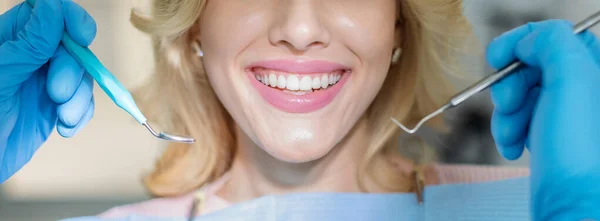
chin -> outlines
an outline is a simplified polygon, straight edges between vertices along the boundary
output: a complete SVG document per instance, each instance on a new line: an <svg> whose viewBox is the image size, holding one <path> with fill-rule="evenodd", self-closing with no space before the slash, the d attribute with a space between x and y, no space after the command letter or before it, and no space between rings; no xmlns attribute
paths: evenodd
<svg viewBox="0 0 600 221"><path fill-rule="evenodd" d="M304 163L317 160L328 154L337 144L337 140L335 136L325 137L319 137L311 136L311 133L302 129L296 128L297 131L290 130L289 132L284 133L280 133L280 139L271 139L274 137L266 137L258 140L262 140L260 147L269 154L280 161L292 163ZM318 129L312 131L319 131Z"/></svg>

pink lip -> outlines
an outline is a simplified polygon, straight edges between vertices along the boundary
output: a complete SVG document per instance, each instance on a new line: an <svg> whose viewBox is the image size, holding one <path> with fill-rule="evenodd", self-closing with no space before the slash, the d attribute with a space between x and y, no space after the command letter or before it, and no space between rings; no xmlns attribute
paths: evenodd
<svg viewBox="0 0 600 221"><path fill-rule="evenodd" d="M286 93L279 89L267 86L257 80L251 70L252 68L257 67L270 69L278 71L302 74L321 73L328 73L341 70L348 70L350 69L342 65L323 61L305 61L299 62L293 61L278 60L274 61L264 61L253 64L247 68L247 74L252 84L258 91L261 96L269 103L280 110L290 113L309 113L320 109L330 104L340 91L349 78L351 73L350 71L345 71L338 83L324 90L316 91L303 95L297 95Z"/></svg>
<svg viewBox="0 0 600 221"><path fill-rule="evenodd" d="M260 67L273 70L285 72L304 74L317 73L327 73L332 72L338 70L347 70L351 68L345 66L341 64L326 61L316 60L268 60L256 62L246 68Z"/></svg>

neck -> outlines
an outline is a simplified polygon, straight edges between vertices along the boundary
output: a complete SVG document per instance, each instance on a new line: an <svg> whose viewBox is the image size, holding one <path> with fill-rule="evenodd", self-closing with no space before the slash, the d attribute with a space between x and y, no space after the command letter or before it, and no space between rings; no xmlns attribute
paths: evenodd
<svg viewBox="0 0 600 221"><path fill-rule="evenodd" d="M361 162L368 145L366 121L362 119L342 142L335 147L332 151L320 159L306 163L289 163L281 161L273 157L256 145L238 129L238 148L230 172L230 179L219 194L228 201L233 202L245 201L266 195L272 195L296 192L360 192L357 174L357 162Z"/></svg>

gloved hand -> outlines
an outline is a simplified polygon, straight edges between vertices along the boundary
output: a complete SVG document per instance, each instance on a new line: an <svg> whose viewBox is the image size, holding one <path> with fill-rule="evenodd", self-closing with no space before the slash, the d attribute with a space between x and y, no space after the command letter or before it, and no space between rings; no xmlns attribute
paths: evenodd
<svg viewBox="0 0 600 221"><path fill-rule="evenodd" d="M600 86L600 42L590 31L577 35L573 34L572 24L565 21L553 20L537 23L533 23L520 27L497 38L490 43L487 54L488 61L493 67L498 69L517 59L527 64L527 67L505 78L491 88L491 95L495 107L492 119L492 133L500 153L507 159L518 159L526 146L530 152L531 182L531 205L533 220L582 220L587 219L600 220Z"/></svg>
<svg viewBox="0 0 600 221"><path fill-rule="evenodd" d="M0 16L0 184L6 180L29 161L38 148L48 137L56 125L59 133L65 137L72 137L93 117L94 105L92 93L93 81L67 52L59 44L65 30L75 42L83 46L91 45L96 33L96 24L90 15L80 6L69 0L38 0L34 8L23 2Z"/></svg>

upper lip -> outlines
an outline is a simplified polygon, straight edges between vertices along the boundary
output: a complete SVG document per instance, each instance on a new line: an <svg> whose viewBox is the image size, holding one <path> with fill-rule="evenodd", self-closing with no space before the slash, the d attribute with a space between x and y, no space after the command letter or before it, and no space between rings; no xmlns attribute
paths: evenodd
<svg viewBox="0 0 600 221"><path fill-rule="evenodd" d="M328 73L340 70L349 70L350 68L344 65L338 63L322 60L312 60L306 59L302 60L298 59L294 60L288 59L277 59L275 60L266 60L260 61L253 63L247 67L247 69L258 68L262 68L274 70L283 72L304 74L317 73Z"/></svg>

